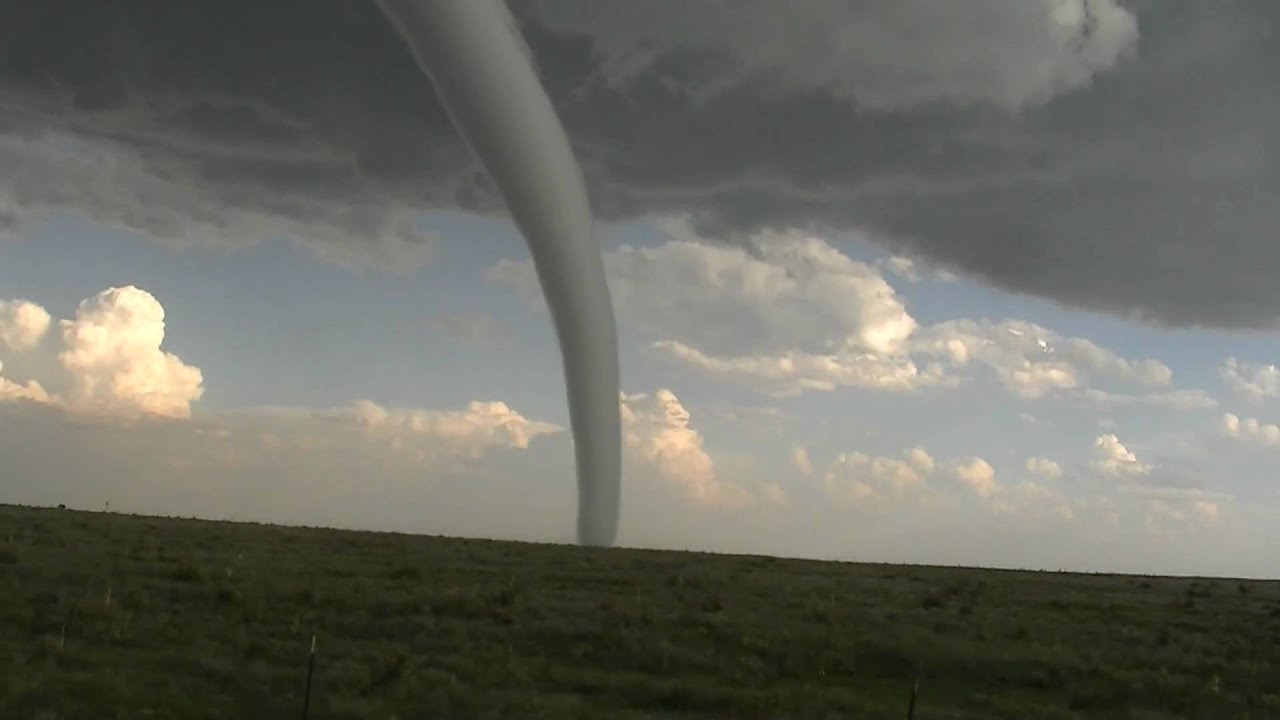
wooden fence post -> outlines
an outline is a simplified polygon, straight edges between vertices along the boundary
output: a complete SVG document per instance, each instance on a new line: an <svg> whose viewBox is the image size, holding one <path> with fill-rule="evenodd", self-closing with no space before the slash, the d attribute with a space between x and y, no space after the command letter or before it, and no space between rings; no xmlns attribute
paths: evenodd
<svg viewBox="0 0 1280 720"><path fill-rule="evenodd" d="M316 636L313 634L311 643L305 690L304 699L304 705L302 713L303 720L307 720L309 714L309 710L312 682L316 656Z"/></svg>

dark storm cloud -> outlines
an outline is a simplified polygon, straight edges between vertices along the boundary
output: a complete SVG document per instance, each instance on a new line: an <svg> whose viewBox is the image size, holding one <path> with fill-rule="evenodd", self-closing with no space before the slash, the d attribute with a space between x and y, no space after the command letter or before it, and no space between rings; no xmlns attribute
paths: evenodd
<svg viewBox="0 0 1280 720"><path fill-rule="evenodd" d="M1265 0L1114 2L1110 0L973 0L959 9L926 0L806 0L784 14L774 2L540 0L512 4L588 177L597 212L609 219L688 212L702 229L732 241L768 225L863 231L894 251L913 253L1001 288L1168 325L1275 326L1280 318L1276 190L1280 188L1280 63L1274 37L1280 6ZM0 0L0 229L34 213L74 206L99 219L178 239L293 235L332 256L371 254L392 266L425 243L408 220L411 209L450 206L485 212L501 210L489 183L460 142L409 55L371 3L360 0L229 0L174 3L155 0Z"/></svg>

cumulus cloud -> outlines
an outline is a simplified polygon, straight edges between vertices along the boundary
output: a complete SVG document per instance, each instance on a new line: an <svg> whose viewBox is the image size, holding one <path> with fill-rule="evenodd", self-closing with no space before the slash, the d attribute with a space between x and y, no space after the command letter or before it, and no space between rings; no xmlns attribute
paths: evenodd
<svg viewBox="0 0 1280 720"><path fill-rule="evenodd" d="M1228 357L1220 370L1220 375L1230 390L1243 398L1255 402L1280 396L1280 370L1273 364L1261 365L1240 361L1234 357Z"/></svg>
<svg viewBox="0 0 1280 720"><path fill-rule="evenodd" d="M1007 486L1000 483L991 464L981 457L969 456L939 463L925 448L917 446L897 457L875 456L860 452L840 454L822 474L823 487L828 496L851 505L887 509L892 502L910 501L923 506L938 504L943 496L938 493L946 487L931 484L931 478L939 476L952 478L965 493L980 500L979 506L991 512L1034 520L1052 517L1070 521L1076 517L1072 502L1059 490L1034 482L1025 482ZM1030 458L1027 465L1042 479L1057 479L1062 473L1057 464L1042 458Z"/></svg>
<svg viewBox="0 0 1280 720"><path fill-rule="evenodd" d="M26 401L38 403L53 403L58 400L49 394L40 383L34 380L30 380L22 384L11 380L0 374L0 402L9 402ZM0 371L3 371L3 363L0 361Z"/></svg>
<svg viewBox="0 0 1280 720"><path fill-rule="evenodd" d="M1224 434L1230 437L1243 439L1260 444L1270 446L1280 445L1280 426L1270 423L1264 423L1255 418L1243 418L1231 413L1225 413L1221 418L1221 427Z"/></svg>
<svg viewBox="0 0 1280 720"><path fill-rule="evenodd" d="M1216 523L1222 518L1222 507L1220 502L1201 499L1179 502L1158 498L1147 500L1147 514L1143 524L1146 530L1154 534L1161 534L1191 525L1208 526Z"/></svg>
<svg viewBox="0 0 1280 720"><path fill-rule="evenodd" d="M605 255L605 264L615 301L623 317L661 338L652 347L713 375L736 380L774 394L787 395L804 391L856 387L903 391L942 382L939 366L918 367L903 351L917 324L891 286L875 268L848 257L821 239L796 232L764 233L751 237L752 250L715 244L697 236L683 221L664 222L668 240L659 246L639 248L624 246ZM532 263L503 261L488 270L489 279L531 294L537 289Z"/></svg>
<svg viewBox="0 0 1280 720"><path fill-rule="evenodd" d="M796 445L792 447L790 458L792 466L802 475L807 477L813 475L814 469L806 447L802 445Z"/></svg>
<svg viewBox="0 0 1280 720"><path fill-rule="evenodd" d="M931 473L936 469L936 463L933 457L921 446L916 446L908 451L906 455L907 462L914 468L919 471L926 474Z"/></svg>
<svg viewBox="0 0 1280 720"><path fill-rule="evenodd" d="M447 453L477 457L486 450L494 447L527 448L534 438L564 431L561 427L551 423L528 419L500 401L473 401L462 411L439 411L416 409L389 409L368 400L360 400L347 407L332 412L335 417L357 424L374 434L386 436L396 448L404 447L408 438L420 436L442 441L440 446ZM412 450L421 462L427 460L432 451L415 446Z"/></svg>
<svg viewBox="0 0 1280 720"><path fill-rule="evenodd" d="M1192 510L1201 519L1210 522L1219 520L1221 516L1221 509L1219 503L1202 500L1197 500L1192 502Z"/></svg>
<svg viewBox="0 0 1280 720"><path fill-rule="evenodd" d="M950 471L954 478L967 486L982 497L989 497L998 491L999 487L996 481L994 468L984 459L977 457L972 457L965 460L953 462Z"/></svg>
<svg viewBox="0 0 1280 720"><path fill-rule="evenodd" d="M206 409L190 422L163 422L123 428L95 423L68 429L63 414L54 409L0 405L0 457L5 457L6 491L16 502L98 508L106 497L119 510L469 536L571 542L573 482L563 471L572 454L568 433L540 435L521 450L502 437L475 461L448 451L445 438L400 430L406 451L389 453L382 412L394 417L399 410L362 404L330 410L301 409L227 413ZM1111 496L1063 498L1061 493L1080 489L1043 482L1003 484L986 498L942 476L952 463L935 460L929 473L924 451L895 453L890 457L926 475L926 485L904 494L903 502L862 463L863 480L881 492L863 504L872 512L858 512L858 502L834 502L819 479L782 488L767 481L777 468L745 459L717 455L716 471L758 489L759 503L740 512L704 512L696 503L673 503L667 483L642 482L657 465L628 448L628 502L624 502L624 545L700 548L848 559L851 546L860 558L898 562L956 562L1091 570L1265 575L1270 534L1266 506L1234 512L1223 495L1193 490L1107 488ZM1154 499L1189 519L1166 522L1169 533L1147 548L1121 542L1140 529ZM1228 572L1216 565L1251 547L1255 552ZM409 450L415 444L438 447L421 463ZM1223 532L1210 543L1188 531L1216 527ZM467 407L412 412L469 414ZM1249 531L1235 546L1226 533ZM1195 519L1215 515L1216 524ZM891 481L899 471L881 475Z"/></svg>
<svg viewBox="0 0 1280 720"><path fill-rule="evenodd" d="M1019 396L1030 399L1043 397L1051 393L1085 388L1092 380L1110 380L1146 386L1168 386L1172 380L1172 371L1164 363L1154 359L1127 359L1084 338L1066 337L1037 324L1015 320L1000 321L960 319L938 323L922 330L911 339L912 350L924 356L939 358L956 367L978 365L987 367L1007 389Z"/></svg>
<svg viewBox="0 0 1280 720"><path fill-rule="evenodd" d="M777 482L766 481L761 484L762 493L765 499L776 505L782 505L788 503L788 497L786 492Z"/></svg>
<svg viewBox="0 0 1280 720"><path fill-rule="evenodd" d="M41 306L28 300L16 300L6 301L0 300L0 344L18 352L30 350L35 347L45 335L51 323L51 315Z"/></svg>
<svg viewBox="0 0 1280 720"><path fill-rule="evenodd" d="M201 371L161 348L165 335L164 309L153 295L134 286L110 288L80 303L73 320L60 320L58 365L41 367L51 381L51 387L67 385L66 393L51 393L35 378L21 383L0 376L0 401L23 400L57 406L67 411L125 418L148 416L189 419L192 405L203 393ZM0 343L16 351L30 351L42 340L52 323L52 317L42 306L29 301L0 302Z"/></svg>
<svg viewBox="0 0 1280 720"><path fill-rule="evenodd" d="M939 282L954 282L958 279L953 273L930 265L917 259L900 255L892 255L874 262L874 266L888 273L909 283L915 284L927 279Z"/></svg>
<svg viewBox="0 0 1280 720"><path fill-rule="evenodd" d="M638 315L676 333L682 339L714 341L716 350L730 354L745 354L770 347L795 348L809 353L842 349L888 356L898 351L917 326L893 288L872 266L851 259L822 239L797 232L767 232L751 237L753 252L710 244L680 222L665 222L669 241L655 248L621 247L606 258L611 285L621 304L635 307ZM710 313L732 320L726 329L684 326L691 313L701 326ZM667 292L655 292L661 284Z"/></svg>
<svg viewBox="0 0 1280 720"><path fill-rule="evenodd" d="M823 483L828 494L839 499L853 502L902 498L918 491L924 487L927 478L936 468L936 461L923 447L916 447L908 451L900 458L873 456L860 452L842 453L835 458L823 475Z"/></svg>
<svg viewBox="0 0 1280 720"><path fill-rule="evenodd" d="M767 232L748 237L749 248L719 245L697 234L682 220L663 223L669 239L655 247L634 248L625 245L604 257L617 307L624 320L655 336L652 348L716 377L731 380L775 396L853 387L904 393L930 387L953 387L981 368L991 373L1010 391L1026 399L1071 392L1098 406L1125 405L1162 406L1183 409L1211 407L1216 403L1201 390L1170 390L1129 395L1106 392L1088 386L1095 382L1123 383L1142 388L1169 388L1173 372L1161 360L1125 358L1082 337L1065 337L1043 326L1019 320L951 320L920 328L891 284L871 265L854 260L822 239L797 232ZM531 262L503 260L487 270L488 280L516 289L534 301L539 286Z"/></svg>
<svg viewBox="0 0 1280 720"><path fill-rule="evenodd" d="M992 499L992 508L998 513L1034 519L1040 519L1052 516L1069 521L1075 519L1076 512L1071 503L1061 491L1033 482L1024 482L1005 488L1000 488Z"/></svg>
<svg viewBox="0 0 1280 720"><path fill-rule="evenodd" d="M882 267L894 275L912 283L918 282L920 278L916 264L914 260L907 257L894 255L877 263L878 266Z"/></svg>
<svg viewBox="0 0 1280 720"><path fill-rule="evenodd" d="M572 457L567 434L539 435L525 448L514 447L519 435L482 433L484 451L475 455L476 433L436 435L390 427L361 427L353 406L330 409L297 407L238 410L204 409L188 422L69 423L65 411L53 407L0 404L0 456L5 458L5 492L12 502L100 509L106 500L119 511L468 536L560 540L572 522L573 477L563 472L563 459ZM389 422L407 412L444 416L477 416L476 422L487 427L486 414L462 408L405 411L383 407ZM397 436L403 441L399 449L390 443Z"/></svg>
<svg viewBox="0 0 1280 720"><path fill-rule="evenodd" d="M686 499L697 505L718 508L741 508L755 501L750 493L738 485L720 478L711 457L704 448L702 435L691 425L690 414L674 393L666 389L660 389L651 396L646 394L621 395L620 407L625 447L640 459L652 465L664 479L678 487Z"/></svg>
<svg viewBox="0 0 1280 720"><path fill-rule="evenodd" d="M1062 477L1063 471L1061 467L1058 463L1043 457L1033 456L1027 458L1025 465L1026 471L1031 474L1045 479L1052 480L1057 479Z"/></svg>
<svg viewBox="0 0 1280 720"><path fill-rule="evenodd" d="M281 459L296 458L300 455L324 457L351 455L342 462L356 461L387 476L428 471L447 475L477 478L500 451L528 452L539 439L563 433L563 428L553 423L529 418L501 401L472 401L459 409L391 408L364 398L340 407L264 406L206 414L193 421L195 435L209 432L230 438L228 447L235 447L234 456L209 455L187 459L180 450L165 461L173 468L191 463L206 466L249 456Z"/></svg>
<svg viewBox="0 0 1280 720"><path fill-rule="evenodd" d="M1095 458L1093 465L1096 470L1105 476L1116 478L1136 478L1148 475L1152 472L1153 466L1139 461L1136 455L1123 444L1115 434L1106 434L1097 437L1094 444L1095 450Z"/></svg>
<svg viewBox="0 0 1280 720"><path fill-rule="evenodd" d="M163 306L149 293L132 285L106 290L80 304L73 320L61 320L60 325L64 347L57 359L72 381L66 399L69 407L76 410L125 416L147 414L181 419L191 417L191 405L203 395L203 377L199 368L184 363L178 356L161 349L165 331Z"/></svg>

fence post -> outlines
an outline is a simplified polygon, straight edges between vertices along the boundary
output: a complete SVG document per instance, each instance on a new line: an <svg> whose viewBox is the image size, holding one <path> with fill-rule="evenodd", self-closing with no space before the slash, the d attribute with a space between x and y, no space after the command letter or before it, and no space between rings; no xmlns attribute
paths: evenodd
<svg viewBox="0 0 1280 720"><path fill-rule="evenodd" d="M316 656L316 636L313 634L311 643L306 682L302 715L303 720L307 720L309 714L309 710L312 681Z"/></svg>

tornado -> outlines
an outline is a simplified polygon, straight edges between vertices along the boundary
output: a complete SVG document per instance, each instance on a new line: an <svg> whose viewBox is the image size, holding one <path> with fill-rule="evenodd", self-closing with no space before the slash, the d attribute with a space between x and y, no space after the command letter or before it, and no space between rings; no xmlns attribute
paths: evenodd
<svg viewBox="0 0 1280 720"><path fill-rule="evenodd" d="M620 498L621 453L616 322L582 175L560 121L535 72L529 52L503 0L374 0L410 49L418 65L433 84L457 131L493 178L514 221L527 242L560 344L575 453L579 497L577 535L579 544L610 547L616 539Z"/></svg>

